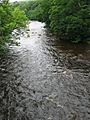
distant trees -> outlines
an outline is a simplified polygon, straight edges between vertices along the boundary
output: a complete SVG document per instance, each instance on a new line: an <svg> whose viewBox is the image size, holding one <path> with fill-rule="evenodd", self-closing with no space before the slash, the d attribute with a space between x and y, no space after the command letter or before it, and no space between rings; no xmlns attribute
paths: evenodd
<svg viewBox="0 0 90 120"><path fill-rule="evenodd" d="M71 41L78 43L80 41L85 41L89 39L90 41L90 1L88 0L37 0L35 1L29 1L27 5L26 6L26 13L29 19L34 20L32 19L37 20L46 22L46 23L50 28L54 34L56 34L61 37L61 38L66 40Z"/></svg>
<svg viewBox="0 0 90 120"><path fill-rule="evenodd" d="M20 8L20 9L24 10L25 13L27 17L31 20L40 20L38 21L42 20L42 15L43 11L42 13L43 9L41 7L42 0L32 0L28 1L16 2L12 5L15 6L19 6Z"/></svg>

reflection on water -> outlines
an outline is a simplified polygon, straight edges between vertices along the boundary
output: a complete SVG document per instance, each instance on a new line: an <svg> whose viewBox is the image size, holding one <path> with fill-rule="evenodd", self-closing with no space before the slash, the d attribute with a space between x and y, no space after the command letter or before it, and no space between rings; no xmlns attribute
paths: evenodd
<svg viewBox="0 0 90 120"><path fill-rule="evenodd" d="M46 24L34 21L30 23L28 27L27 34L23 32L19 35L20 39L20 46L15 46L11 47L10 52L8 55L3 58L0 58L0 120L89 120L90 118L90 47L89 45L81 44L75 45L65 42L65 43L58 40L44 27L45 25Z"/></svg>

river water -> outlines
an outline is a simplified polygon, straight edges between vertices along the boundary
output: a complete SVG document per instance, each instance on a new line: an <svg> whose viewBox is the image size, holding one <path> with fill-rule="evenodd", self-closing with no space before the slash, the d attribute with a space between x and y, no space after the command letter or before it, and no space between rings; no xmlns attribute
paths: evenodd
<svg viewBox="0 0 90 120"><path fill-rule="evenodd" d="M20 45L16 46L14 45L10 47L10 51L7 56L0 58L0 120L90 120L90 45L80 44L76 45L66 42L62 42L56 38L45 28L45 24L37 21L32 21L28 26L27 34L23 32L18 35L20 39Z"/></svg>

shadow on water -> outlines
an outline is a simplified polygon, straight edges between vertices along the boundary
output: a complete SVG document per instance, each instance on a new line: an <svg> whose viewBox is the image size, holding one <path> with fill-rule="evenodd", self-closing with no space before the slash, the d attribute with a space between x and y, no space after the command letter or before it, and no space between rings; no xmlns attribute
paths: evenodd
<svg viewBox="0 0 90 120"><path fill-rule="evenodd" d="M81 44L77 44L77 45L62 41L64 42L58 40L53 36L44 28L45 24L43 23L37 22L35 21L30 23L29 28L26 35L26 33L24 33L19 35L20 39L20 46L14 46L10 48L10 53L6 56L2 58L0 58L0 120L89 120L90 118L90 47L89 45Z"/></svg>
<svg viewBox="0 0 90 120"><path fill-rule="evenodd" d="M56 58L55 66L57 61L59 64L60 62L59 66L62 62L62 66L66 67L66 68L75 70L78 69L76 70L80 69L85 70L82 72L86 72L88 71L89 73L90 69L89 66L90 68L90 45L85 43L80 43L76 44L72 43L69 42L64 40L64 41L59 39L55 37L50 33L47 30L46 36L48 36L47 39L48 37L47 41L45 41L48 47L47 48L49 52L50 50L50 52L54 58L55 60Z"/></svg>

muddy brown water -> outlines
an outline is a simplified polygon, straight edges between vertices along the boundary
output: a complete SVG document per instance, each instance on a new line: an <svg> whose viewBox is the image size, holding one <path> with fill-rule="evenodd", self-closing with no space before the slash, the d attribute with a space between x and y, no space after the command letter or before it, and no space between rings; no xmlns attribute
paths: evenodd
<svg viewBox="0 0 90 120"><path fill-rule="evenodd" d="M0 120L90 120L90 46L88 45L82 44L74 45L66 42L60 42L60 40L57 40L44 26L46 25L43 23L35 21L34 21L30 23L28 27L27 34L21 34L19 35L20 39L19 41L21 45L17 46L12 46L11 45L9 54L3 58L0 58Z"/></svg>

